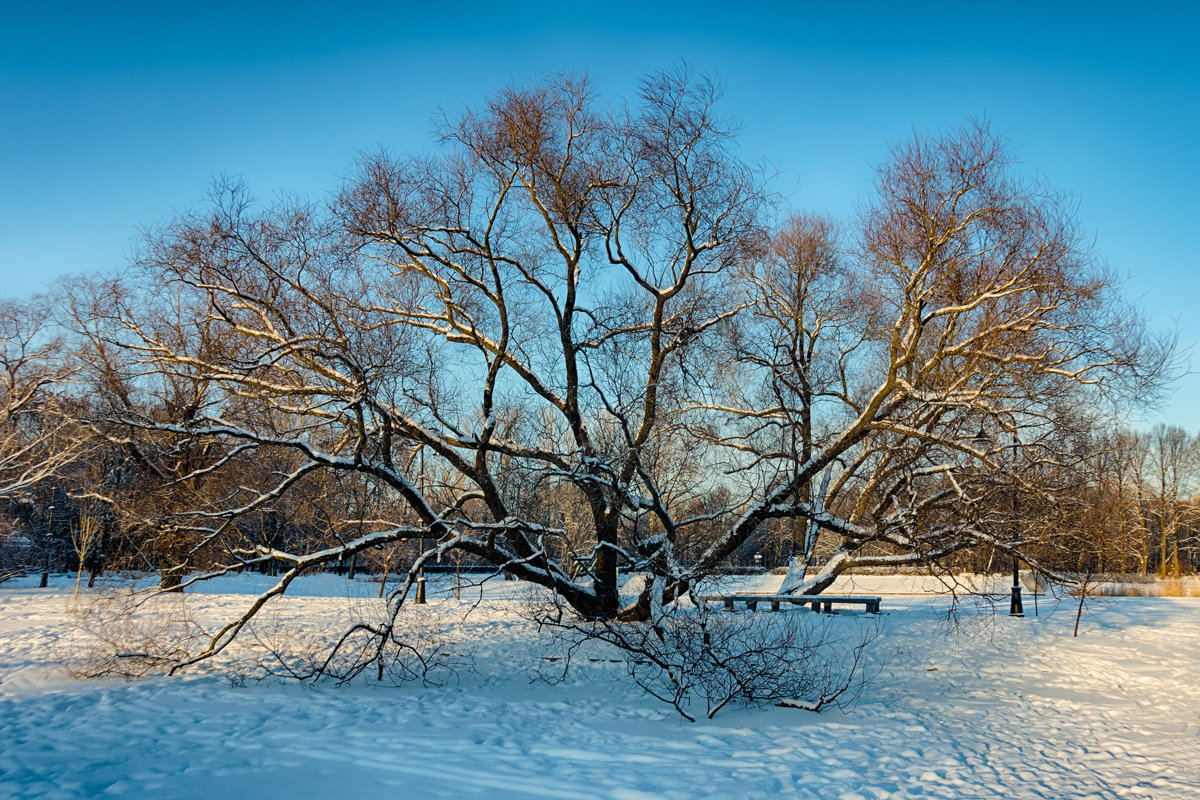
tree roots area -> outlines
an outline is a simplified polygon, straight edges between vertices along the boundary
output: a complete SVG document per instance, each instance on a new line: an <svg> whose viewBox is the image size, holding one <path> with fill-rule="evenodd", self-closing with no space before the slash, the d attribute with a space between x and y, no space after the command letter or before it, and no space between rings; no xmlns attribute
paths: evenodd
<svg viewBox="0 0 1200 800"><path fill-rule="evenodd" d="M676 797L749 798L1192 798L1200 796L1200 654L1199 597L1119 597L1088 601L1075 637L1078 600L1044 596L1024 619L1010 618L1003 599L936 593L893 594L875 577L884 613L817 614L803 607L767 612L713 610L708 617L669 624L632 648L638 629L610 625L587 637L588 625L565 620L519 580L456 587L452 574L430 579L428 604L406 606L401 649L382 669L310 679L327 642L354 625L370 625L379 584L321 575L303 578L221 656L168 676L153 663L172 656L153 642L227 618L263 590L251 574L206 583L161 606L98 629L106 601L98 590L76 597L68 575L38 589L36 576L0 586L0 798L153 797L657 798ZM736 674L748 682L740 693L712 683L720 669L661 670L688 658L741 659ZM783 631L805 674L777 677L763 631ZM816 692L796 700L802 706L844 687L818 714L780 702L779 691ZM746 577L729 591L760 588ZM687 650L691 630L705 646Z"/></svg>

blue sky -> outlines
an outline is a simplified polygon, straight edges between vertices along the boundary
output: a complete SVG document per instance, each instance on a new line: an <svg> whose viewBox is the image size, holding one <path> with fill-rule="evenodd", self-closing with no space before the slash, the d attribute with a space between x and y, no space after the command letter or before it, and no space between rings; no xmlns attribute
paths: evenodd
<svg viewBox="0 0 1200 800"><path fill-rule="evenodd" d="M430 119L440 106L453 113L501 86L565 69L588 72L609 101L631 93L639 75L683 62L725 84L724 111L742 120L742 151L781 170L776 185L796 207L847 216L869 195L873 166L912 131L944 131L981 116L1010 138L1024 169L1071 195L1098 254L1122 276L1158 328L1178 327L1182 347L1200 349L1200 250L1193 242L1199 214L1200 12L1179 4L1031 3L625 3L427 4L415 10L406 3L47 3L6 3L0 13L0 296L26 296L63 274L118 270L132 254L138 230L201 202L214 175L241 175L263 199L287 189L317 199L336 186L359 151L385 146L399 152L433 150ZM1200 376L1187 376L1163 409L1148 415L1200 431Z"/></svg>

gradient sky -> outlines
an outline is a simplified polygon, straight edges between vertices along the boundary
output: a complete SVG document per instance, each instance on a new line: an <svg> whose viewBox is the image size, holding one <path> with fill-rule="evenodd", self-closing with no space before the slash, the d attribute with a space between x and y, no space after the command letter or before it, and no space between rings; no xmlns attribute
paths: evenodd
<svg viewBox="0 0 1200 800"><path fill-rule="evenodd" d="M286 189L318 200L335 187L359 151L385 146L397 152L432 151L431 117L440 106L452 114L503 86L565 69L590 73L607 101L631 94L640 75L684 62L725 85L724 111L742 121L742 153L778 167L776 186L795 207L847 216L869 196L873 164L914 131L944 132L979 117L1009 137L1023 168L1071 195L1099 256L1123 277L1157 329L1178 329L1181 348L1200 350L1200 249L1196 245L1200 182L1200 12L1191 4L1020 3L626 3L424 4L357 2L62 3L4 3L0 13L0 298L45 291L58 275L119 269L129 261L140 229L200 203L214 175L241 175L263 200ZM1200 431L1200 375L1187 375L1163 407L1134 423L1164 420Z"/></svg>

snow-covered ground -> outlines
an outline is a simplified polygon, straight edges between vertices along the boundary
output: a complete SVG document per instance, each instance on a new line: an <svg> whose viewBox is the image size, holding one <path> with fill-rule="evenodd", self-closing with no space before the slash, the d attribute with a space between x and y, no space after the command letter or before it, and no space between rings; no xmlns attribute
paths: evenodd
<svg viewBox="0 0 1200 800"><path fill-rule="evenodd" d="M546 664L535 630L520 614L524 596L512 583L489 584L484 603L457 629L453 649L474 660L475 668L444 687L306 686L280 682L231 684L228 665L181 677L133 681L72 681L51 655L74 635L68 625L69 579L42 591L30 581L0 585L0 797L339 798L790 798L1200 798L1200 598L1120 598L1092 602L1074 639L1075 604L1041 598L1037 615L1020 620L969 610L953 632L945 624L946 598L926 595L885 596L882 635L871 652L877 675L854 708L813 713L789 709L731 710L692 725L653 699L628 691L620 664L584 661L563 685L530 682L531 673ZM376 584L319 576L302 580L276 617L331 624L370 609ZM242 603L267 583L256 576L240 576L188 601L201 618ZM421 612L457 619L475 597L469 593L459 602L443 594ZM865 616L850 613L830 620L833 625L860 626Z"/></svg>

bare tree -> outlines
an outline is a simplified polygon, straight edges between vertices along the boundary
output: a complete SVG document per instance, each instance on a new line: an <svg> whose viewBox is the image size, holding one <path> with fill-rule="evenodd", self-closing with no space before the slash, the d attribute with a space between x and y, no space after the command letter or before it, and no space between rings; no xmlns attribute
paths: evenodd
<svg viewBox="0 0 1200 800"><path fill-rule="evenodd" d="M118 295L101 308L106 333L81 323L100 373L111 376L110 402L91 422L160 480L152 527L180 538L178 570L202 566L187 582L271 561L286 565L278 583L184 663L215 654L300 574L379 546L428 539L405 581L390 594L394 618L425 561L455 551L547 588L586 619L648 618L652 608L685 594L768 523L795 524L790 591L819 592L850 566L933 563L965 548L986 546L1029 559L1052 525L1025 524L1055 508L1049 465L1061 461L1064 410L1154 382L1165 358L1118 300L1112 280L1090 262L1064 201L1014 175L1001 141L982 126L897 147L878 175L877 200L849 234L823 218L797 216L772 236L763 177L735 154L732 125L716 114L714 85L676 71L647 78L630 109L602 108L586 81L571 75L531 89L511 89L440 127L445 154L430 159L366 157L329 210L289 200L259 211L240 186L219 185L209 210L185 215L149 236L140 265L154 302ZM332 541L308 536L284 546L248 535L245 522L331 474L356 476L380 496L374 518L362 513ZM617 573L621 563L653 576L634 603L621 609ZM804 571L819 535L836 537L833 557L813 576ZM1002 516L1020 492L1031 519ZM357 630L382 643L394 632L385 624ZM1024 450L1011 458L1001 435L1020 434ZM985 428L996 447L973 444Z"/></svg>
<svg viewBox="0 0 1200 800"><path fill-rule="evenodd" d="M0 301L0 500L9 518L0 566L0 575L5 578L23 574L37 561L43 565L42 581L45 586L50 571L65 551L66 543L53 534L54 487L51 480L88 451L89 442L85 430L75 421L75 401L68 385L77 369L71 353L64 346L48 300L40 295L26 302Z"/></svg>
<svg viewBox="0 0 1200 800"><path fill-rule="evenodd" d="M696 571L714 567L769 517L796 514L838 539L837 549L818 575L792 581L790 591L817 592L850 567L935 562L963 548L986 545L1021 557L1032 553L1040 527L1014 520L996 500L1024 494L1050 510L1053 487L1033 479L1065 455L1058 432L1073 408L1104 403L1097 389L1137 391L1160 377L1170 344L1148 339L1137 318L1116 300L1114 281L1090 262L1065 203L1043 187L1015 177L1001 141L981 125L941 138L920 137L896 149L877 175L877 202L864 213L851 251L862 295L862 320L831 336L824 368L804 366L826 388L819 396L801 391L703 408L739 420L738 436L713 435L710 444L736 451L730 462L753 465L773 476L768 489L702 557ZM804 364L820 319L842 319L847 289L828 296L809 291L810 303L792 302L789 314L760 315L742 338L783 343L787 363ZM733 353L741 385L771 385L781 360L764 361ZM815 250L788 255L794 265L779 275L778 297L805 293L803 266ZM797 419L812 441L791 438ZM1008 439L1020 436L1020 452L1009 456ZM793 330L811 330L802 342Z"/></svg>
<svg viewBox="0 0 1200 800"><path fill-rule="evenodd" d="M73 596L78 597L83 571L89 558L93 553L101 538L103 532L100 520L94 516L86 514L81 516L76 525L72 528L71 535L72 546L77 558L77 572Z"/></svg>
<svg viewBox="0 0 1200 800"><path fill-rule="evenodd" d="M1196 439L1177 426L1160 423L1149 432L1149 443L1153 469L1152 484L1157 490L1157 516L1159 539L1159 577L1177 577L1181 575L1180 552L1180 541L1194 483L1200 448Z"/></svg>
<svg viewBox="0 0 1200 800"><path fill-rule="evenodd" d="M169 286L178 304L155 317L126 315L125 332L140 363L213 394L190 406L197 416L164 423L143 414L120 419L131 428L196 439L227 438L228 463L277 447L296 453L297 466L230 509L211 512L210 542L228 535L232 520L273 501L309 472L326 469L359 471L388 486L408 505L417 524L381 526L337 553L292 561L306 566L390 539L426 536L554 588L588 616L617 613L617 564L661 549L681 526L667 509L668 488L655 478L679 467L679 427L664 411L678 403L671 385L687 378L685 356L691 343L743 307L731 271L756 228L760 193L752 173L725 152L729 136L711 110L715 92L709 85L666 75L646 82L643 109L624 118L595 110L587 84L571 77L548 89L503 93L481 114L469 113L443 131L456 152L436 162L369 160L338 204L350 244L312 209L289 207L256 218L237 189L225 192L211 217L183 219L151 241L144 265ZM531 487L548 490L569 485L589 512L594 540L579 560L590 565L582 583L546 559L544 542L565 532L519 514ZM436 489L445 499L437 504L412 478L417 453L427 453L432 469L454 473ZM658 526L628 554L621 533L633 516L650 512Z"/></svg>
<svg viewBox="0 0 1200 800"><path fill-rule="evenodd" d="M0 301L0 499L17 496L49 477L80 453L82 446L69 416L62 413L59 402L63 383L74 371L53 323L50 305L45 298L39 297L25 303Z"/></svg>
<svg viewBox="0 0 1200 800"><path fill-rule="evenodd" d="M1155 568L1161 578L1174 577L1195 566L1185 556L1191 549L1196 527L1196 506L1193 500L1199 465L1197 439L1176 426L1159 424L1146 433L1118 429L1107 435L1096 437L1091 447L1092 473L1097 477L1094 487L1086 487L1089 494L1088 510L1095 516L1091 545L1080 551L1095 552L1098 561L1092 565L1098 571L1137 572L1144 575ZM1081 562L1074 568L1082 574L1086 565Z"/></svg>

